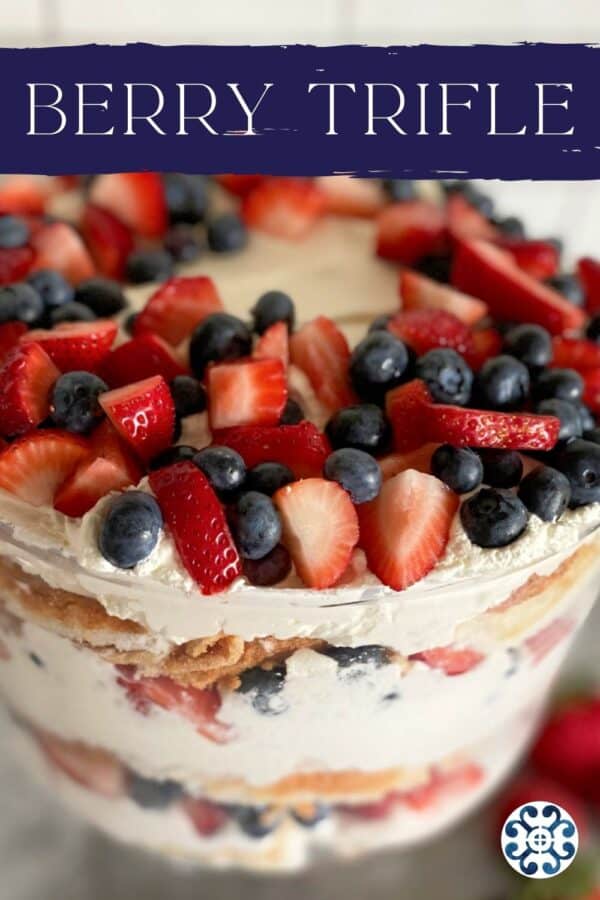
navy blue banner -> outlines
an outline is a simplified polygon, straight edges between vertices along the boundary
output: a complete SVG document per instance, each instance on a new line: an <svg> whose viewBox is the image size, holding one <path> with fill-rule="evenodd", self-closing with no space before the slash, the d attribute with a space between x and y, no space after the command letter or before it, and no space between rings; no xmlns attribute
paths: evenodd
<svg viewBox="0 0 600 900"><path fill-rule="evenodd" d="M600 178L600 119L597 100L600 90L600 50L582 45L561 45L366 47L275 47L160 46L138 44L119 47L99 45L34 49L0 49L2 94L0 172L77 173L150 169L210 173L221 172L311 175L345 172L367 175L555 179Z"/></svg>

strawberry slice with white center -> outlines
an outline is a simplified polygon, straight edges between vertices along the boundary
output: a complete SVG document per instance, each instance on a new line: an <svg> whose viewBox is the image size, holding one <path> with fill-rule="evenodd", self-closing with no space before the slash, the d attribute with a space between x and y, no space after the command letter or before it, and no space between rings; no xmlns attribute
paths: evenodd
<svg viewBox="0 0 600 900"><path fill-rule="evenodd" d="M559 293L529 275L519 267L509 253L483 240L459 242L452 266L452 282L454 286L468 294L482 299L488 306L493 317L499 320L536 323L546 328L554 335L582 328L585 317L583 311L568 301Z"/></svg>
<svg viewBox="0 0 600 900"><path fill-rule="evenodd" d="M206 377L209 418L211 430L250 425L274 425L279 422L287 399L287 387L284 367L280 359L255 359L239 361L211 366L207 371Z"/></svg>
<svg viewBox="0 0 600 900"><path fill-rule="evenodd" d="M553 340L553 354L552 365L556 367L571 368L583 373L593 369L600 369L600 345L593 341L585 339L569 338L557 336Z"/></svg>
<svg viewBox="0 0 600 900"><path fill-rule="evenodd" d="M83 438L66 432L48 429L30 433L12 443L0 453L0 488L17 496L24 501L34 506L52 506L56 491L89 454L89 445Z"/></svg>
<svg viewBox="0 0 600 900"><path fill-rule="evenodd" d="M192 823L197 833L203 837L207 837L217 833L225 826L228 820L228 814L224 808L204 798L197 798L185 797L181 804L184 811Z"/></svg>
<svg viewBox="0 0 600 900"><path fill-rule="evenodd" d="M384 482L379 496L374 500L359 507L360 543L366 554L370 569L386 585L396 590L403 590L424 577L432 570L444 553L454 515L458 507L458 497L435 477L413 470L407 470Z"/></svg>
<svg viewBox="0 0 600 900"><path fill-rule="evenodd" d="M102 174L93 180L90 193L90 201L96 205L106 209L135 233L151 238L161 237L167 226L167 211L163 184L160 175L150 172Z"/></svg>
<svg viewBox="0 0 600 900"><path fill-rule="evenodd" d="M132 339L118 346L107 355L101 364L99 374L111 388L121 387L135 381L139 381L160 374L168 383L177 376L187 372L175 355L173 348L157 335L149 333Z"/></svg>
<svg viewBox="0 0 600 900"><path fill-rule="evenodd" d="M301 327L290 339L290 361L306 374L319 400L332 412L356 402L350 386L349 373L350 350L347 340L335 323L327 317L319 316Z"/></svg>
<svg viewBox="0 0 600 900"><path fill-rule="evenodd" d="M379 182L374 179L363 179L340 175L318 177L315 181L316 186L325 194L326 212L333 215L366 218L374 218L386 204L386 200Z"/></svg>
<svg viewBox="0 0 600 900"><path fill-rule="evenodd" d="M0 366L3 365L12 350L14 350L23 334L27 332L27 327L24 323L17 321L9 321L0 325Z"/></svg>
<svg viewBox="0 0 600 900"><path fill-rule="evenodd" d="M590 257L584 257L578 261L577 268L579 278L583 287L585 298L585 306L588 313L593 315L600 311L600 262Z"/></svg>
<svg viewBox="0 0 600 900"><path fill-rule="evenodd" d="M349 496L339 484L319 478L310 478L287 485L276 492L273 500L280 514L283 530L283 542L291 556L298 575L308 587L315 589L325 589L334 585L343 575L349 563L359 535L357 514Z"/></svg>
<svg viewBox="0 0 600 900"><path fill-rule="evenodd" d="M243 458L247 468L252 468L262 462L278 462L288 466L298 479L322 474L324 464L331 450L327 437L311 422L304 421L296 425L274 426L242 426L213 432L213 440L215 444L227 446L237 451Z"/></svg>
<svg viewBox="0 0 600 900"><path fill-rule="evenodd" d="M16 175L6 178L0 185L0 215L10 214L17 215L40 215L44 213L47 201L51 193L49 179L25 175Z"/></svg>
<svg viewBox="0 0 600 900"><path fill-rule="evenodd" d="M464 354L465 359L474 372L478 372L487 360L500 354L502 350L503 342L500 334L495 328L481 328L483 329L474 330L471 335L471 344Z"/></svg>
<svg viewBox="0 0 600 900"><path fill-rule="evenodd" d="M428 443L416 449L405 453L393 453L378 459L383 479L385 481L404 471L411 469L430 474L431 470L431 459L434 452L439 445L435 443Z"/></svg>
<svg viewBox="0 0 600 900"><path fill-rule="evenodd" d="M443 248L446 226L446 218L444 212L430 201L415 200L391 204L382 211L377 220L378 229L376 251L380 257L410 265L415 263L425 255L435 253Z"/></svg>
<svg viewBox="0 0 600 900"><path fill-rule="evenodd" d="M192 333L198 324L211 313L218 312L224 308L212 278L197 276L195 277L175 277L168 280L151 295L145 306L136 318L134 332L136 336L149 332L156 334L173 346L177 345Z"/></svg>
<svg viewBox="0 0 600 900"><path fill-rule="evenodd" d="M488 312L486 304L479 300L462 293L446 285L441 284L414 271L406 269L400 273L399 289L403 309L408 310L420 309L441 310L450 313L470 327L486 316Z"/></svg>
<svg viewBox="0 0 600 900"><path fill-rule="evenodd" d="M484 656L476 650L467 647L461 648L448 646L434 648L414 654L410 658L414 660L420 660L432 668L442 670L447 676L454 676L464 674L477 666L484 660Z"/></svg>
<svg viewBox="0 0 600 900"><path fill-rule="evenodd" d="M286 369L289 363L289 334L287 324L281 320L268 327L258 339L253 351L253 357L257 359L279 359Z"/></svg>
<svg viewBox="0 0 600 900"><path fill-rule="evenodd" d="M205 594L217 593L226 589L241 573L241 560L228 527L224 510L210 484L202 472L191 462L185 461L150 473L150 485L157 499L166 523L172 535L183 565Z"/></svg>
<svg viewBox="0 0 600 900"><path fill-rule="evenodd" d="M450 236L453 240L459 240L480 239L492 241L499 237L499 232L480 211L475 208L464 196L458 193L454 193L447 199L446 210L448 222L448 229Z"/></svg>
<svg viewBox="0 0 600 900"><path fill-rule="evenodd" d="M93 322L63 323L52 329L35 329L23 335L19 343L24 346L31 342L39 343L60 371L64 373L81 370L94 372L109 352L117 333L118 328L116 323L110 320L98 320Z"/></svg>
<svg viewBox="0 0 600 900"><path fill-rule="evenodd" d="M522 413L503 413L484 410L468 409L451 405L431 404L425 418L425 435L428 440L460 446L483 447L518 450L535 450L540 451L551 450L557 443L560 426L560 422L556 417Z"/></svg>
<svg viewBox="0 0 600 900"><path fill-rule="evenodd" d="M34 342L16 346L8 355L0 371L0 434L11 436L25 433L38 425L50 414L50 394L54 384L60 376L60 372L42 347Z"/></svg>
<svg viewBox="0 0 600 900"><path fill-rule="evenodd" d="M0 248L0 284L9 284L22 279L28 275L33 266L35 256L33 249L27 245L26 246L14 248Z"/></svg>
<svg viewBox="0 0 600 900"><path fill-rule="evenodd" d="M388 323L388 330L413 348L418 355L423 355L431 349L440 348L450 348L465 356L471 352L473 342L471 329L453 313L440 309L428 309L422 308L402 311L393 316Z"/></svg>
<svg viewBox="0 0 600 900"><path fill-rule="evenodd" d="M498 242L502 248L509 252L518 266L529 275L539 280L551 278L558 273L560 266L560 254L557 246L547 241L537 240L527 240L504 238Z"/></svg>
<svg viewBox="0 0 600 900"><path fill-rule="evenodd" d="M175 408L169 388L162 376L155 376L99 395L99 403L120 436L142 461L147 462L171 445L173 437L175 421Z"/></svg>
<svg viewBox="0 0 600 900"><path fill-rule="evenodd" d="M416 379L388 392L386 396L386 413L391 423L393 432L395 449L403 455L419 449L426 442L425 429L425 418L432 402L428 389L423 381Z"/></svg>
<svg viewBox="0 0 600 900"><path fill-rule="evenodd" d="M271 178L262 182L244 198L242 209L245 221L250 226L274 236L286 239L299 239L305 237L312 229L326 208L326 200L324 194L309 180L289 178Z"/></svg>
<svg viewBox="0 0 600 900"><path fill-rule="evenodd" d="M50 763L73 781L92 792L108 798L115 798L125 794L125 775L123 767L113 755L104 750L73 741L64 740L46 732L37 731L36 735L40 747Z"/></svg>
<svg viewBox="0 0 600 900"><path fill-rule="evenodd" d="M80 229L94 261L99 271L106 277L119 280L124 276L127 258L134 248L134 241L130 229L106 209L88 203L84 209L80 225Z"/></svg>
<svg viewBox="0 0 600 900"><path fill-rule="evenodd" d="M84 243L75 229L63 222L56 222L43 226L32 235L31 242L35 257L32 270L49 269L57 270L71 283L75 285L81 281L92 277L97 272L94 263Z"/></svg>

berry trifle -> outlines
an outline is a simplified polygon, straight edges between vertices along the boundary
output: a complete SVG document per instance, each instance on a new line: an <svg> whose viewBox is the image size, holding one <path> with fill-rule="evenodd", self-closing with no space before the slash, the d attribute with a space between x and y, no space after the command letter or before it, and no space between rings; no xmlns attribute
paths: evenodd
<svg viewBox="0 0 600 900"><path fill-rule="evenodd" d="M582 258L575 273L562 271L560 241L531 239L518 219L497 217L489 198L466 181L437 185L330 178L307 180L225 175L216 179L131 173L42 183L25 177L0 184L0 681L18 757L32 774L87 820L117 838L175 859L272 871L297 868L327 852L345 856L426 839L474 807L512 767L532 736L554 675L597 590L600 499L600 262Z"/></svg>

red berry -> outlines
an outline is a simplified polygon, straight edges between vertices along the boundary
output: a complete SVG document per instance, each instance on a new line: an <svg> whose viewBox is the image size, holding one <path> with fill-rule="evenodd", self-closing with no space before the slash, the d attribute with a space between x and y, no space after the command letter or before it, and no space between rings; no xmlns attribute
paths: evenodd
<svg viewBox="0 0 600 900"><path fill-rule="evenodd" d="M487 360L496 356L501 353L503 342L500 334L495 328L483 328L485 329L473 330L471 337L471 345L467 350L464 355L467 362L473 371L477 372Z"/></svg>
<svg viewBox="0 0 600 900"><path fill-rule="evenodd" d="M152 238L160 237L167 228L167 212L162 180L158 174L150 172L132 172L99 175L92 183L90 198L92 203L106 209L135 233Z"/></svg>
<svg viewBox="0 0 600 900"><path fill-rule="evenodd" d="M422 355L432 349L443 347L453 349L462 355L467 355L472 349L472 335L469 327L455 315L442 309L415 309L401 312L392 317L388 324L388 330L411 346L418 355Z"/></svg>
<svg viewBox="0 0 600 900"><path fill-rule="evenodd" d="M511 254L514 260L521 269L534 278L541 280L550 278L558 274L560 263L560 254L556 245L547 241L537 240L526 240L505 238L499 241L500 246Z"/></svg>
<svg viewBox="0 0 600 900"><path fill-rule="evenodd" d="M32 432L12 443L0 454L0 487L34 506L52 506L56 491L89 453L89 444L81 437L65 432L49 429Z"/></svg>
<svg viewBox="0 0 600 900"><path fill-rule="evenodd" d="M118 346L105 357L100 368L100 375L111 388L121 387L129 383L160 375L168 382L177 376L187 372L177 359L170 345L156 335L149 333L132 339Z"/></svg>
<svg viewBox="0 0 600 900"><path fill-rule="evenodd" d="M254 358L259 359L280 359L285 369L289 362L289 339L287 323L279 321L268 327L258 339L253 351Z"/></svg>
<svg viewBox="0 0 600 900"><path fill-rule="evenodd" d="M42 347L35 343L18 345L9 354L0 371L0 433L9 436L25 433L40 424L50 413L50 394L54 384L60 376L59 371Z"/></svg>
<svg viewBox="0 0 600 900"><path fill-rule="evenodd" d="M326 212L333 215L366 218L374 218L386 204L384 195L380 185L376 180L362 179L341 175L325 176L317 178L315 183L325 196Z"/></svg>
<svg viewBox="0 0 600 900"><path fill-rule="evenodd" d="M27 332L21 339L21 346L32 342L39 343L62 373L80 370L95 371L107 355L116 336L118 328L117 324L110 320L99 320L92 322L63 323L50 330L38 329Z"/></svg>
<svg viewBox="0 0 600 900"><path fill-rule="evenodd" d="M23 215L40 215L44 213L49 194L47 181L34 176L24 175L16 175L6 178L0 185L0 215L10 214Z"/></svg>
<svg viewBox="0 0 600 900"><path fill-rule="evenodd" d="M386 412L392 426L395 449L401 453L408 453L421 447L425 442L425 417L431 404L431 398L423 381L416 379L388 392L386 396Z"/></svg>
<svg viewBox="0 0 600 900"><path fill-rule="evenodd" d="M324 195L311 181L291 178L272 178L263 181L244 198L242 210L247 225L277 237L289 239L298 239L304 237L312 228L325 210L326 202Z"/></svg>
<svg viewBox="0 0 600 900"><path fill-rule="evenodd" d="M64 222L56 222L45 225L32 235L31 242L35 257L31 270L50 269L57 270L71 283L76 285L81 281L92 277L96 272L94 263L84 243L74 228Z"/></svg>
<svg viewBox="0 0 600 900"><path fill-rule="evenodd" d="M33 249L29 246L14 248L0 248L0 284L9 284L25 278L32 269L35 256Z"/></svg>
<svg viewBox="0 0 600 900"><path fill-rule="evenodd" d="M562 784L558 781L535 773L523 773L502 794L496 806L494 818L495 833L493 837L496 842L508 817L521 806L531 802L545 801L559 805L567 811L574 819L578 827L580 843L584 843L589 833L590 826L588 813L581 801Z"/></svg>
<svg viewBox="0 0 600 900"><path fill-rule="evenodd" d="M600 368L600 345L591 340L572 338L567 338L558 336L553 338L553 366L564 368L571 368L583 373L591 369Z"/></svg>
<svg viewBox="0 0 600 900"><path fill-rule="evenodd" d="M594 315L600 311L600 262L590 257L584 257L578 261L577 267L579 278L583 287L585 298L585 306L587 311L590 315Z"/></svg>
<svg viewBox="0 0 600 900"><path fill-rule="evenodd" d="M121 437L143 462L147 462L172 444L175 419L174 405L168 385L161 376L155 376L99 395L99 403Z"/></svg>
<svg viewBox="0 0 600 900"><path fill-rule="evenodd" d="M431 469L431 458L435 449L440 445L433 443L428 443L414 450L404 453L392 453L378 460L382 475L384 481L408 469L413 469L430 475Z"/></svg>
<svg viewBox="0 0 600 900"><path fill-rule="evenodd" d="M348 370L349 370L350 350L346 338L332 320L324 316L319 316L299 329L290 339L290 357L293 364L305 372L319 400L332 412L340 408L350 405L354 402L354 396L350 386Z"/></svg>
<svg viewBox="0 0 600 900"><path fill-rule="evenodd" d="M446 220L443 211L433 203L421 200L415 200L392 204L384 208L377 220L377 241L376 252L380 257L400 262L406 265L412 265L424 256L440 250L444 242Z"/></svg>
<svg viewBox="0 0 600 900"><path fill-rule="evenodd" d="M491 241L498 237L499 232L483 214L478 210L460 193L454 193L449 196L446 206L446 212L450 237L455 241L461 240L480 239Z"/></svg>
<svg viewBox="0 0 600 900"><path fill-rule="evenodd" d="M433 404L427 412L425 430L427 440L459 446L486 447L519 450L549 450L554 447L558 439L560 423L556 417L521 413L506 413L469 409L454 406Z"/></svg>
<svg viewBox="0 0 600 900"><path fill-rule="evenodd" d="M28 331L26 324L18 321L10 321L0 325L0 367L4 362L9 354L17 345L22 335Z"/></svg>
<svg viewBox="0 0 600 900"><path fill-rule="evenodd" d="M277 359L253 359L220 364L209 367L206 377L209 419L212 430L221 429L237 426L260 425L273 425L279 422L287 399L287 387L283 363Z"/></svg>
<svg viewBox="0 0 600 900"><path fill-rule="evenodd" d="M215 180L228 191L237 196L244 196L265 180L266 176L252 174L248 175L228 174L215 175Z"/></svg>
<svg viewBox="0 0 600 900"><path fill-rule="evenodd" d="M595 415L600 415L600 369L588 370L583 374L584 382L584 388L583 401Z"/></svg>
<svg viewBox="0 0 600 900"><path fill-rule="evenodd" d="M479 665L485 658L482 654L468 647L458 648L451 646L434 648L414 654L411 659L422 661L430 667L444 671L447 676L454 676L464 674Z"/></svg>
<svg viewBox="0 0 600 900"><path fill-rule="evenodd" d="M191 334L197 325L209 314L223 310L223 306L212 279L204 276L194 277L175 277L168 280L153 293L136 319L134 332L136 336L149 332L157 334L174 347Z"/></svg>
<svg viewBox="0 0 600 900"><path fill-rule="evenodd" d="M134 248L133 237L129 229L109 211L93 204L86 204L80 223L81 232L100 273L106 277L119 280L123 278L127 259Z"/></svg>
<svg viewBox="0 0 600 900"><path fill-rule="evenodd" d="M432 310L440 310L450 313L467 325L471 326L487 315L487 308L484 302L460 292L449 286L441 284L414 271L405 268L400 274L399 289L403 310L425 309Z"/></svg>
<svg viewBox="0 0 600 900"><path fill-rule="evenodd" d="M241 426L215 432L213 436L214 443L227 446L237 451L243 458L247 468L252 468L262 462L278 462L290 467L297 478L321 475L325 461L331 450L328 440L311 422L305 421L295 425L273 426Z"/></svg>
<svg viewBox="0 0 600 900"><path fill-rule="evenodd" d="M228 815L224 808L206 799L198 798L185 797L182 802L182 808L191 821L197 833L203 837L207 837L217 833L224 827L228 820Z"/></svg>

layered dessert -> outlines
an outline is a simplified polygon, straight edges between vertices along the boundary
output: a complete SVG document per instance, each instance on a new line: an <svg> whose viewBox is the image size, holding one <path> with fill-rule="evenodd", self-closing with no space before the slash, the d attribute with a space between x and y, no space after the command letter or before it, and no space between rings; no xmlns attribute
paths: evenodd
<svg viewBox="0 0 600 900"><path fill-rule="evenodd" d="M206 226L189 212L182 232L182 197L167 179L107 175L47 195L71 210L69 222L24 207L19 191L0 193L0 489L0 682L20 761L80 815L117 838L169 856L215 866L278 870L298 868L326 851L348 856L426 839L467 812L504 777L530 740L559 664L596 596L600 531L600 395L600 284L593 259L581 261L578 276L562 271L557 241L530 239L519 221L495 218L488 199L465 182L432 188L404 181L304 180L224 176L209 190L213 212ZM174 255L160 285L125 287L139 259L173 250L175 227L181 243L209 241L205 254L173 275ZM99 243L89 220L112 224ZM55 245L42 254L49 230Z"/></svg>

